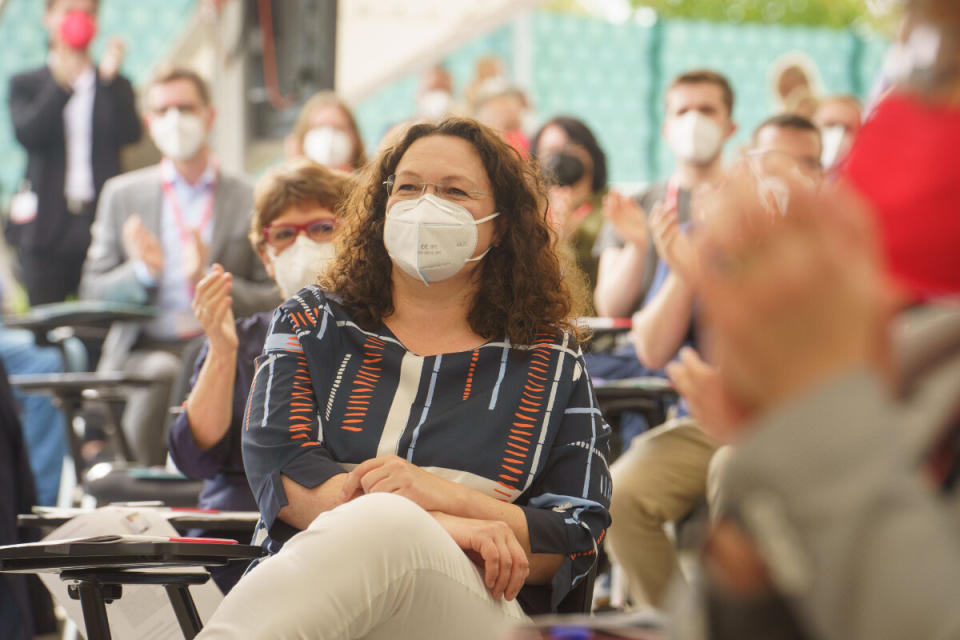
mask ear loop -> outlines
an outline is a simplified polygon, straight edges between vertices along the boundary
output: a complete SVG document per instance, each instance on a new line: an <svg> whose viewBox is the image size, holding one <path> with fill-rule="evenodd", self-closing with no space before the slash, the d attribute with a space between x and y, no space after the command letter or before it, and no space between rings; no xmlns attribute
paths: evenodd
<svg viewBox="0 0 960 640"><path fill-rule="evenodd" d="M491 245L480 255L473 258L466 259L466 262L473 262L478 261L485 257L489 253L493 247L493 245ZM480 224L492 220L500 215L499 211L492 214L474 222L475 226Z"/></svg>

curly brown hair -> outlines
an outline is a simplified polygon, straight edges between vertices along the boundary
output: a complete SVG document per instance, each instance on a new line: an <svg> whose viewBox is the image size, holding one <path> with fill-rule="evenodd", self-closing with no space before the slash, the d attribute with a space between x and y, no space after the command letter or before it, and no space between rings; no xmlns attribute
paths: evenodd
<svg viewBox="0 0 960 640"><path fill-rule="evenodd" d="M393 314L392 263L383 242L387 193L383 183L394 173L403 155L416 140L428 136L454 136L469 142L479 154L493 189L501 242L490 250L475 272L479 284L467 320L477 334L489 340L505 336L515 344L533 344L538 333L545 331L567 330L579 340L586 337L574 320L583 313L586 289L584 276L569 258L555 249L556 241L546 214L546 196L539 173L491 129L471 119L450 118L438 123L422 123L411 126L397 143L383 150L358 178L358 185L345 204L345 228L338 239L338 262L327 273L320 286L337 293L358 324L368 330L376 330L384 317Z"/></svg>

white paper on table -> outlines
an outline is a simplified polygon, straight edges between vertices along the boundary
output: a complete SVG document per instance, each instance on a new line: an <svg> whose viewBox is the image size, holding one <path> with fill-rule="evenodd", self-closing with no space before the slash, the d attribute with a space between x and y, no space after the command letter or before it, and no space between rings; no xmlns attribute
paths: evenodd
<svg viewBox="0 0 960 640"><path fill-rule="evenodd" d="M106 605L106 609L112 637L120 639L135 638L139 640L182 640L183 635L165 590L161 585L122 585L122 598ZM178 533L162 513L148 509L103 507L94 511L76 516L47 535L43 540L53 540L110 534L179 537ZM66 582L61 580L57 574L42 572L39 576L56 601L81 631L85 629L80 601L69 598ZM205 583L189 587L201 620L209 620L224 596L211 579ZM178 567L175 571L206 573L204 567ZM149 569L158 572L165 571Z"/></svg>

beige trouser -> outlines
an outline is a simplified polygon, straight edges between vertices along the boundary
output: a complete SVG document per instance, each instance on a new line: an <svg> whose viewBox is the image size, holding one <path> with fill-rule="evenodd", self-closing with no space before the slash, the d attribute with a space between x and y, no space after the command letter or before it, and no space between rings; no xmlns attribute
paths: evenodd
<svg viewBox="0 0 960 640"><path fill-rule="evenodd" d="M613 492L610 509L612 520L607 539L607 550L624 571L628 580L634 605L660 606L670 581L679 568L675 546L664 531L664 524L681 518L691 511L706 494L708 468L717 445L691 418L683 418L670 421L635 438L629 448L612 466Z"/></svg>
<svg viewBox="0 0 960 640"><path fill-rule="evenodd" d="M279 552L253 569L231 590L197 639L297 640L363 638L372 639L443 638L497 640L511 624L528 620L516 601L493 601L478 570L435 519L410 500L390 494L368 494L317 517L306 530L292 537Z"/></svg>

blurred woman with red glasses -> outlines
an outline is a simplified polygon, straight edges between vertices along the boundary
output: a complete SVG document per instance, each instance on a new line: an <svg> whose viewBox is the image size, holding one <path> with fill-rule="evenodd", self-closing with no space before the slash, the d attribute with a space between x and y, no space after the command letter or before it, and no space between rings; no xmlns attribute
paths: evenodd
<svg viewBox="0 0 960 640"><path fill-rule="evenodd" d="M184 410L172 426L168 437L169 451L178 468L188 477L205 480L197 506L223 510L257 510L257 505L251 493L242 464L240 438L241 423L254 370L254 360L262 352L272 313L262 313L236 320L231 310L231 274L215 263L197 288L193 309L208 338L197 359ZM312 162L302 161L276 169L261 179L256 189L249 238L268 272L276 281L285 299L315 280L334 256L333 241L338 232L338 207L349 191L350 178ZM226 594L246 569L243 562L212 570L213 579ZM200 535L230 538L236 533L203 530Z"/></svg>

